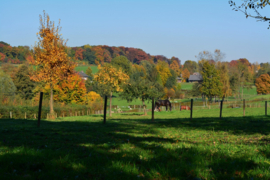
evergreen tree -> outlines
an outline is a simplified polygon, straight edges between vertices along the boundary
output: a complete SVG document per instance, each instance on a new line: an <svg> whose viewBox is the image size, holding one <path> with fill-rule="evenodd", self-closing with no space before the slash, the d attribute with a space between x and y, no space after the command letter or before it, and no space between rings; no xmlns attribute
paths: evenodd
<svg viewBox="0 0 270 180"><path fill-rule="evenodd" d="M16 87L13 82L9 75L5 74L1 69L0 72L0 85L1 83L0 90L0 102L1 102L4 96L11 96L15 94L16 88Z"/></svg>
<svg viewBox="0 0 270 180"><path fill-rule="evenodd" d="M201 88L202 93L208 98L210 102L214 96L218 96L221 97L222 95L222 84L220 81L220 76L214 65L209 63L207 60L203 65L201 75L202 73L203 79L203 80Z"/></svg>
<svg viewBox="0 0 270 180"><path fill-rule="evenodd" d="M19 94L21 98L26 99L32 99L34 97L33 90L35 87L35 83L32 81L30 79L29 74L30 76L29 69L26 65L21 65L18 70L16 74L15 73L14 83L17 89L17 94Z"/></svg>

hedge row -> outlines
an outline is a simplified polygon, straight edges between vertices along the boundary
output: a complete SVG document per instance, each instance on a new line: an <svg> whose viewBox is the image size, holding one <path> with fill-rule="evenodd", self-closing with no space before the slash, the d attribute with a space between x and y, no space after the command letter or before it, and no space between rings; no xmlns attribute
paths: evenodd
<svg viewBox="0 0 270 180"><path fill-rule="evenodd" d="M38 106L33 106L35 107L29 106L0 106L0 119L9 119L10 117L10 112L12 112L12 118L17 119L25 119L25 115L26 115L26 119L33 119L38 117ZM92 108L88 106L80 105L81 106L67 107L54 107L54 109L55 113L59 116L68 116L83 115L87 115L85 114L89 113L93 114L97 109L96 108ZM49 107L42 107L42 112L41 117L42 119L46 119L50 111Z"/></svg>

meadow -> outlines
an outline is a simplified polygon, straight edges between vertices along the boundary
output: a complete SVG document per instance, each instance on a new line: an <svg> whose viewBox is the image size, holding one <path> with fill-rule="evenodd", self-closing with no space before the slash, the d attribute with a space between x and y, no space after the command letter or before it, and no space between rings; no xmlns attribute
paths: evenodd
<svg viewBox="0 0 270 180"><path fill-rule="evenodd" d="M80 71L86 72L86 71L89 66L79 66L75 67L75 70L79 72ZM98 72L98 67L96 66L90 66L90 67L92 70L92 74L94 74Z"/></svg>
<svg viewBox="0 0 270 180"><path fill-rule="evenodd" d="M118 179L190 179L194 180L213 179L269 179L270 157L269 144L270 140L269 129L270 123L269 116L264 116L264 108L246 108L246 118L242 114L242 109L223 109L223 118L219 120L219 109L194 110L193 121L189 119L190 111L155 112L155 119L152 123L150 113L145 117L141 113L115 114L107 119L107 123L103 125L101 115L60 118L53 120L41 120L41 127L37 128L37 120L9 119L0 119L0 179L48 179L48 176L52 179Z"/></svg>

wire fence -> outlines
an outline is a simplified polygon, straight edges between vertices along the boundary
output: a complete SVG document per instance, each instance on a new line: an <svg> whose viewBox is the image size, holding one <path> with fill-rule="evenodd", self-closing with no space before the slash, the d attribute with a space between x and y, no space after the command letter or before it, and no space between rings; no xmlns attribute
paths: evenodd
<svg viewBox="0 0 270 180"><path fill-rule="evenodd" d="M39 101L35 100L23 100L14 95L6 95L0 94L0 119L10 119L8 118L17 119L37 119L38 117L39 108L38 105ZM104 97L103 100L94 102L89 105L65 105L60 103L55 103L54 106L55 117L69 117L91 115L104 115ZM145 106L140 99L134 102L124 103L120 98L114 97L116 98L112 98L112 104L110 109L110 103L108 99L106 110L106 114L131 113L143 113L152 112L152 105L151 101L145 102ZM268 96L263 96L259 99L247 100L224 100L222 103L222 108L251 108L270 107L270 103L268 102L270 99ZM192 104L192 110L215 109L221 109L221 100L216 100L212 102L205 102L200 99L194 98ZM191 108L191 100L185 100L185 102L180 102L183 100L176 99L172 99L171 102L171 110L180 111L182 106L186 106ZM44 99L42 103L42 108L41 119L49 119L50 111L49 103L50 103L48 99ZM160 109L161 111L165 111L167 107L161 106ZM155 107L154 111L159 111Z"/></svg>

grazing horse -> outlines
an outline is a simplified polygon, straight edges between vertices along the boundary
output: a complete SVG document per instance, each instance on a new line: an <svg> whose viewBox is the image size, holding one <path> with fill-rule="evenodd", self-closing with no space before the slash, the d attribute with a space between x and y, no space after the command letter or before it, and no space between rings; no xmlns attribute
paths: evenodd
<svg viewBox="0 0 270 180"><path fill-rule="evenodd" d="M183 110L190 110L190 107L188 106L180 106L180 111Z"/></svg>
<svg viewBox="0 0 270 180"><path fill-rule="evenodd" d="M155 102L155 108L156 108L160 111L161 111L160 106L166 106L166 112L168 108L169 105L170 109L171 112L171 104L169 100L168 99L166 100L159 100Z"/></svg>

